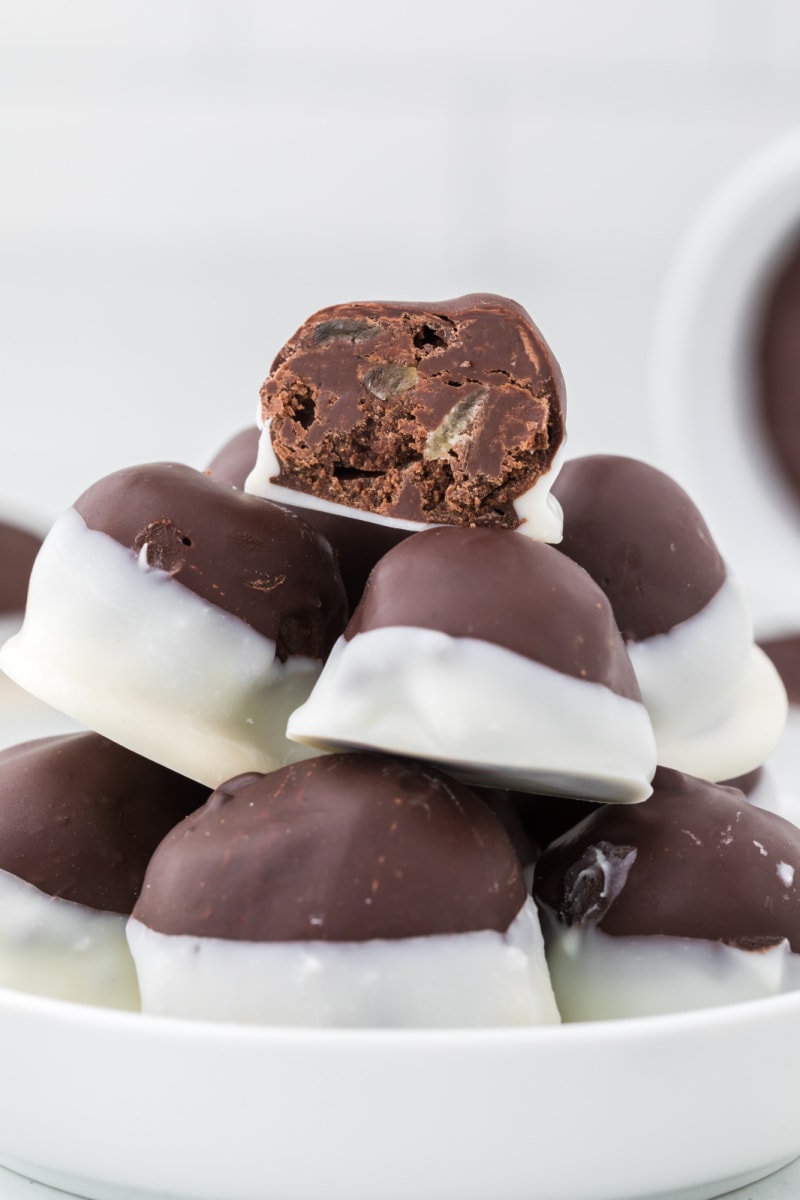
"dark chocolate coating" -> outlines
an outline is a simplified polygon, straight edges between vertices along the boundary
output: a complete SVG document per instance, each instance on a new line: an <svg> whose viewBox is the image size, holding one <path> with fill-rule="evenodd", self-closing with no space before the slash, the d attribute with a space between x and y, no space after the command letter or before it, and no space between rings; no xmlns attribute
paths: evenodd
<svg viewBox="0 0 800 1200"><path fill-rule="evenodd" d="M740 776L719 782L720 787L734 788L742 792L745 797L749 799L753 793L760 785L764 776L764 767L760 766Z"/></svg>
<svg viewBox="0 0 800 1200"><path fill-rule="evenodd" d="M285 504L288 510L295 513L329 542L336 556L347 596L349 611L353 611L359 602L369 574L379 559L395 545L409 536L408 532L382 523L351 518L305 505ZM256 427L241 431L225 444L209 465L207 472L213 478L241 490L256 461L260 432Z"/></svg>
<svg viewBox="0 0 800 1200"><path fill-rule="evenodd" d="M591 455L566 462L551 490L564 509L564 537L558 549L585 568L608 596L623 636L627 641L639 641L668 631L678 624L696 615L715 595L725 579L726 568L703 518L687 494L669 476L642 461L615 455Z"/></svg>
<svg viewBox="0 0 800 1200"><path fill-rule="evenodd" d="M639 805L605 805L556 842L538 860L534 882L534 898L567 926L593 926L612 936L657 935L719 941L747 949L759 949L788 939L794 953L800 952L800 830L781 817L748 804L741 792L660 767L655 775L653 796ZM779 873L781 863L794 877L787 887Z"/></svg>
<svg viewBox="0 0 800 1200"><path fill-rule="evenodd" d="M334 306L314 314L280 351L261 390L263 417L271 419L272 444L282 468L276 482L332 501L388 516L418 521L514 528L520 523L512 502L548 470L563 439L565 395L562 375L552 352L524 309L514 302L494 295L470 295L436 304L359 303ZM447 418L458 437L430 440Z"/></svg>
<svg viewBox="0 0 800 1200"><path fill-rule="evenodd" d="M0 522L0 615L8 615L24 612L26 601L29 577L36 556L41 545L41 538L29 531L8 523Z"/></svg>
<svg viewBox="0 0 800 1200"><path fill-rule="evenodd" d="M800 705L800 633L780 638L763 639L758 643L772 661L781 677L792 705Z"/></svg>
<svg viewBox="0 0 800 1200"><path fill-rule="evenodd" d="M278 657L304 656L323 660L345 625L347 610L343 586L330 546L302 520L284 508L232 489L189 467L172 463L157 463L123 469L95 483L74 504L88 528L108 534L138 557L145 544L149 566L161 569L204 600L237 617L276 643Z"/></svg>
<svg viewBox="0 0 800 1200"><path fill-rule="evenodd" d="M0 869L21 878L47 894L100 910L129 914L140 891L147 864L155 848L170 829L206 800L210 790L111 742L95 733L86 732L31 741L0 752Z"/></svg>
<svg viewBox="0 0 800 1200"><path fill-rule="evenodd" d="M508 802L513 805L529 839L543 850L601 806L595 802L575 798L516 792L507 792Z"/></svg>
<svg viewBox="0 0 800 1200"><path fill-rule="evenodd" d="M452 636L478 639L501 646L564 674L604 684L619 694L639 701L640 690L608 601L589 575L554 548L509 531L448 527L440 527L411 536L388 553L373 570L361 601L344 634L347 639L376 628L409 626L439 630Z"/></svg>
<svg viewBox="0 0 800 1200"><path fill-rule="evenodd" d="M251 426L232 436L220 449L208 465L206 473L218 482L226 483L240 491L244 491L244 484L256 461L260 432L258 426Z"/></svg>
<svg viewBox="0 0 800 1200"><path fill-rule="evenodd" d="M754 332L754 399L758 415L772 454L785 481L793 491L798 506L797 513L800 519L800 239L797 239L783 258L776 273L765 290L762 312Z"/></svg>
<svg viewBox="0 0 800 1200"><path fill-rule="evenodd" d="M263 776L249 774L223 785L200 811L185 820L166 837L152 858L134 917L158 932L259 942L315 941L350 942L458 933L483 929L506 930L526 900L526 890L517 856L499 820L470 789L427 767L381 755L336 754L309 760Z"/></svg>

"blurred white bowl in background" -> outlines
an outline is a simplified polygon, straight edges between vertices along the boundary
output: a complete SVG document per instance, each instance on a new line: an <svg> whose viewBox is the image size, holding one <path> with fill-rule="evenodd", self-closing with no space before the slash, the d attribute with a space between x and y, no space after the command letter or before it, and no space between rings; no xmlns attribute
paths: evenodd
<svg viewBox="0 0 800 1200"><path fill-rule="evenodd" d="M681 246L666 279L657 312L650 365L650 401L663 464L691 494L703 512L722 551L745 584L753 607L757 636L769 637L800 633L800 504L778 471L758 419L754 382L754 336L761 304L777 267L800 234L800 129L776 141L747 162L724 183L697 216Z"/></svg>

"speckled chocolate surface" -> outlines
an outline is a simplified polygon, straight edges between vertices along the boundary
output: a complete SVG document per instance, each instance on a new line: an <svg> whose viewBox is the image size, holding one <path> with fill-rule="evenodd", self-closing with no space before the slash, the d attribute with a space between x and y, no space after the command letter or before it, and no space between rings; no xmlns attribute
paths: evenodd
<svg viewBox="0 0 800 1200"><path fill-rule="evenodd" d="M755 950L788 939L793 951L800 952L800 830L781 817L748 804L740 792L659 767L651 798L636 806L605 805L556 842L539 858L534 885L535 898L567 925L594 926L611 935L662 935L719 941Z"/></svg>
<svg viewBox="0 0 800 1200"><path fill-rule="evenodd" d="M0 616L19 613L24 610L30 573L36 556L41 545L41 539L30 531L6 522L0 522Z"/></svg>
<svg viewBox="0 0 800 1200"><path fill-rule="evenodd" d="M666 632L699 612L719 590L726 576L725 564L697 507L673 479L644 462L617 455L591 455L566 462L552 489L564 509L564 537L558 549L585 568L609 598L625 640L638 641Z"/></svg>
<svg viewBox="0 0 800 1200"><path fill-rule="evenodd" d="M148 566L164 571L204 600L225 610L276 642L278 657L283 660L294 655L324 658L345 624L347 611L343 586L330 546L300 518L281 507L238 491L186 466L172 463L157 463L123 469L99 481L82 494L74 506L89 528L109 535L135 555L145 557Z"/></svg>
<svg viewBox="0 0 800 1200"><path fill-rule="evenodd" d="M405 540L382 559L370 577L361 602L344 632L347 640L375 628L409 626L440 630L454 637L474 638L498 645L578 679L603 683L620 695L639 700L639 689L608 601L589 575L556 549L508 531L443 527L419 533Z"/></svg>
<svg viewBox="0 0 800 1200"><path fill-rule="evenodd" d="M339 503L402 519L513 528L520 522L511 503L547 470L563 438L565 393L560 369L546 342L525 311L515 302L493 295L471 295L439 303L353 303L326 308L310 318L280 351L261 390L263 418L271 420L272 442L281 467L276 482Z"/></svg>
<svg viewBox="0 0 800 1200"><path fill-rule="evenodd" d="M134 916L146 925L164 934L185 934L251 941L310 941L359 942L374 938L399 938L492 929L505 932L524 902L526 893L519 860L499 820L471 790L424 766L380 755L341 754L321 757L262 776L247 774L222 786L201 810L172 830L153 857Z"/></svg>
<svg viewBox="0 0 800 1200"><path fill-rule="evenodd" d="M0 868L36 886L45 893L94 908L124 914L132 911L151 854L170 829L208 798L208 789L94 734L89 732L35 740L0 752Z"/></svg>

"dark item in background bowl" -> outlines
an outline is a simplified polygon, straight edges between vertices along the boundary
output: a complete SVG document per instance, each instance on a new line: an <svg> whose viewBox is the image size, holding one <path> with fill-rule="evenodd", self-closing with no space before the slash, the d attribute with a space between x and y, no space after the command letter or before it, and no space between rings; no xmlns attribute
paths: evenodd
<svg viewBox="0 0 800 1200"><path fill-rule="evenodd" d="M784 257L766 290L759 322L755 334L755 394L758 414L773 457L786 483L794 495L800 521L800 238Z"/></svg>

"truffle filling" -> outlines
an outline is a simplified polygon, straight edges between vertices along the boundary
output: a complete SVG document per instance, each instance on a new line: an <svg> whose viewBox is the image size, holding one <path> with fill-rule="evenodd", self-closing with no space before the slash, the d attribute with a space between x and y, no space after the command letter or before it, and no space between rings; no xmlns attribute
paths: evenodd
<svg viewBox="0 0 800 1200"><path fill-rule="evenodd" d="M459 521L455 519L422 521L402 518L352 505L341 497L333 499L319 495L315 490L301 490L283 474L272 443L271 419L264 423L259 442L257 460L245 483L245 491L272 501L300 508L311 508L365 521L370 521L408 532L419 532L436 524L470 524L469 520ZM551 493L564 453L563 448L554 456L551 468L511 501L514 518L511 525L527 536L550 543L559 543L563 532L563 515L560 504Z"/></svg>

